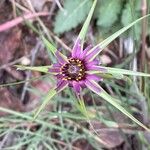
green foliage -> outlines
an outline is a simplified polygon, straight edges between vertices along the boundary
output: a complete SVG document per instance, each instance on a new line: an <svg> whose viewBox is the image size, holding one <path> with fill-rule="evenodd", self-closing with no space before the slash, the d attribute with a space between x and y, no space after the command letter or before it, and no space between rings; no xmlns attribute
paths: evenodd
<svg viewBox="0 0 150 150"><path fill-rule="evenodd" d="M92 1L90 0L82 0L84 1L78 0L65 0L64 3L64 10L59 10L58 15L57 13L56 19L54 25L54 29L55 33L62 33L66 31L68 31L73 28L74 28L83 21L84 21L88 14L91 6L92 6Z"/></svg>
<svg viewBox="0 0 150 150"><path fill-rule="evenodd" d="M99 26L107 28L112 26L114 24L118 17L118 13L119 14L122 7L122 4L120 0L101 0L100 6L99 9L99 11L97 25Z"/></svg>
<svg viewBox="0 0 150 150"><path fill-rule="evenodd" d="M141 17L141 1L139 0L98 0L98 1L94 14L94 18L95 18L97 22L96 21L97 28L102 37L105 38L119 30L121 28L126 26L135 20ZM92 4L92 0L82 0L84 1L78 0L64 0L64 11L60 10L59 10L57 16L56 14L56 19L54 25L54 31L59 34L71 30L71 29L76 27L85 19ZM126 35L135 35L136 39L139 39L141 34L141 25L142 24L138 23L133 28L128 30L128 32L126 32Z"/></svg>
<svg viewBox="0 0 150 150"><path fill-rule="evenodd" d="M121 20L121 24L124 26L128 25L129 24L134 20L140 17L141 12L140 8L140 4L139 1L133 1L133 3L126 3L125 7L122 12ZM141 24L139 23L140 24L136 24L134 27L134 31L137 38L139 39L141 32ZM130 34L132 29L130 29L128 33L129 34ZM133 5L134 9L132 9L132 5Z"/></svg>

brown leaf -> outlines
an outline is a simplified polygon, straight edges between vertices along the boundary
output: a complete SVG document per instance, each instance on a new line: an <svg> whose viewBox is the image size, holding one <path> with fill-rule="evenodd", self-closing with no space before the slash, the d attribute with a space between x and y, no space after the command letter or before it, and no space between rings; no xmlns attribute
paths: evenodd
<svg viewBox="0 0 150 150"><path fill-rule="evenodd" d="M118 130L113 129L109 128L111 129L106 128L108 129L100 129L98 133L99 133L99 136L101 140L105 141L108 145L107 144L108 147L106 148L114 148L122 144L124 141Z"/></svg>
<svg viewBox="0 0 150 150"><path fill-rule="evenodd" d="M0 65L2 65L7 63L15 56L13 56L20 44L21 35L21 31L16 28L17 29L10 31L12 32L6 33L1 33L0 36Z"/></svg>
<svg viewBox="0 0 150 150"><path fill-rule="evenodd" d="M19 99L12 94L7 88L0 88L0 107L2 107L17 111L22 111L20 112L24 111L24 108L22 104ZM7 114L8 113L2 112L0 110L0 116L3 116Z"/></svg>
<svg viewBox="0 0 150 150"><path fill-rule="evenodd" d="M97 131L96 132L100 139L106 143L106 144L102 146L109 149L114 148L120 145L124 142L124 140L119 131L117 128L111 128L107 127L103 124L99 122L94 122L95 121L91 122L91 123L93 127L91 127L90 128L91 131L93 132ZM93 131L93 128L94 128L95 131Z"/></svg>

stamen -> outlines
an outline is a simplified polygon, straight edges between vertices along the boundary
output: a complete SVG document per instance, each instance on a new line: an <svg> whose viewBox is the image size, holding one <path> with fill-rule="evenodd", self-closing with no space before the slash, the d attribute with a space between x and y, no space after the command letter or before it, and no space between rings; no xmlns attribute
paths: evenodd
<svg viewBox="0 0 150 150"><path fill-rule="evenodd" d="M68 79L64 78L61 80L68 81L66 80Z"/></svg>

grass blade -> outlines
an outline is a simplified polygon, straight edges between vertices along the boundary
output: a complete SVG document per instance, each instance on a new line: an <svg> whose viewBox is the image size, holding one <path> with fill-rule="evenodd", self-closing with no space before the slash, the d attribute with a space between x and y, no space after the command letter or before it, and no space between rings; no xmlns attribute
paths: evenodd
<svg viewBox="0 0 150 150"><path fill-rule="evenodd" d="M53 97L57 94L56 90L52 89L47 93L47 94L44 99L43 102L36 112L33 118L33 120L35 120L39 114L46 106Z"/></svg>

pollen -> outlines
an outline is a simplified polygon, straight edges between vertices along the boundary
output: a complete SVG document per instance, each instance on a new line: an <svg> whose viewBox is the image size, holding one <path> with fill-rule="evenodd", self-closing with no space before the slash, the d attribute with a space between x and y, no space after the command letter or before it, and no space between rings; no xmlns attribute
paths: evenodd
<svg viewBox="0 0 150 150"><path fill-rule="evenodd" d="M71 80L71 77L66 78L69 80Z"/></svg>
<svg viewBox="0 0 150 150"><path fill-rule="evenodd" d="M62 80L67 81L67 78L63 78Z"/></svg>

